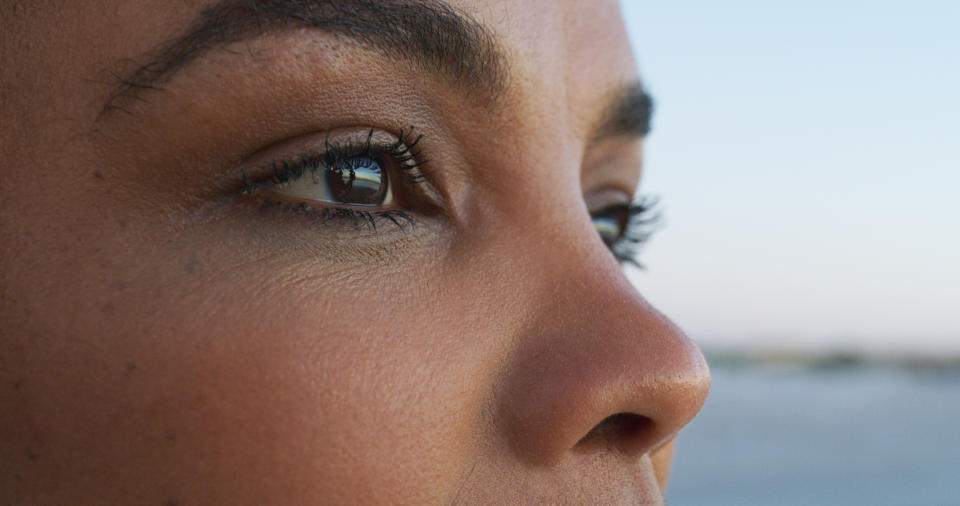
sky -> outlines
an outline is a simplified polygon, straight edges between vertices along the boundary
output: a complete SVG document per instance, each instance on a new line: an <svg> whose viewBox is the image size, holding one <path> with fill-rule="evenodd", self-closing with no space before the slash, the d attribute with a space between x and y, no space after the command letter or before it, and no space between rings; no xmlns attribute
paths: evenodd
<svg viewBox="0 0 960 506"><path fill-rule="evenodd" d="M652 131L645 146L644 191L661 196L665 223L641 256L648 270L629 272L638 289L704 347L741 346L862 349L960 354L960 28L960 1L891 1L813 0L798 2L683 0L664 2L622 0L624 14L644 79L657 104Z"/></svg>

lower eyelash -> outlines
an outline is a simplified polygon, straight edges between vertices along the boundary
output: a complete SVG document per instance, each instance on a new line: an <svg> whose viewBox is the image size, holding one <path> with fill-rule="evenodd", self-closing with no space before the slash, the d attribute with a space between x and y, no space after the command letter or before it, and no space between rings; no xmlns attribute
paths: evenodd
<svg viewBox="0 0 960 506"><path fill-rule="evenodd" d="M309 218L318 220L322 225L337 222L351 225L355 229L366 229L373 232L377 231L380 225L394 226L404 233L412 232L417 225L417 221L408 213L402 210L391 210L369 211L339 207L316 207L303 203L294 203L274 201L269 199L260 198L261 205L265 208L278 210L285 213L293 213Z"/></svg>

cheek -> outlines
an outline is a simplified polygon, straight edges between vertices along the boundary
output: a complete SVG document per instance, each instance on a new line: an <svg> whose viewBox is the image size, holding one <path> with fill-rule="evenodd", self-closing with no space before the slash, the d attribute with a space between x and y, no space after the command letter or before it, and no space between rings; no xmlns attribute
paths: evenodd
<svg viewBox="0 0 960 506"><path fill-rule="evenodd" d="M70 276L103 281L103 287L87 287L84 297L56 303L81 316L71 319L70 329L56 324L42 329L45 338L23 346L18 353L21 403L9 421L24 436L11 438L26 445L11 453L27 456L20 479L76 490L106 481L121 484L112 492L135 502L156 502L157 496L188 497L212 503L235 497L237 502L288 503L309 498L324 502L357 501L357 497L338 497L337 493L364 491L371 501L390 495L437 503L463 473L461 466L475 441L485 395L476 388L486 357L475 345L488 340L476 334L481 325L461 316L473 309L474 301L441 284L433 266L393 270L367 267L367 271L318 272L314 269L279 269L265 261L241 263L230 261L228 251L198 253L185 242L154 253L153 258L127 262L150 268L120 272L89 267Z"/></svg>
<svg viewBox="0 0 960 506"><path fill-rule="evenodd" d="M472 364L484 361L477 348L462 341L469 331L456 321L457 305L447 307L432 298L444 293L424 289L436 284L426 279L412 279L407 275L379 276L379 283L357 283L348 276L333 284L324 279L304 279L287 285L275 284L260 294L259 310L237 315L205 349L205 358L194 359L180 381L190 383L192 370L210 371L203 388L209 391L205 408L183 411L190 424L208 431L203 437L209 446L203 453L215 455L242 447L242 453L223 459L245 475L315 491L324 495L342 490L367 491L369 501L384 500L384 492L429 503L443 498L444 487L457 481L476 434L477 413L482 409L483 397L475 392L479 382ZM243 308L250 299L246 296L224 301L226 307ZM231 293L224 287L216 293Z"/></svg>

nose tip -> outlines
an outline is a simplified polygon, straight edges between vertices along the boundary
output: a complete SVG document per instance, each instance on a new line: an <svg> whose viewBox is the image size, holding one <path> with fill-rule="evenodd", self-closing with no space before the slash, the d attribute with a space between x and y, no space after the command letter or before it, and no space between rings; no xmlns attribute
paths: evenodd
<svg viewBox="0 0 960 506"><path fill-rule="evenodd" d="M523 344L511 367L505 398L513 447L528 459L541 464L555 462L569 452L613 451L631 457L638 457L654 450L670 439L698 413L709 391L709 371L701 352L680 330L643 300L626 281L606 279L590 297L572 295L544 311L523 337ZM577 286L588 286L581 280Z"/></svg>

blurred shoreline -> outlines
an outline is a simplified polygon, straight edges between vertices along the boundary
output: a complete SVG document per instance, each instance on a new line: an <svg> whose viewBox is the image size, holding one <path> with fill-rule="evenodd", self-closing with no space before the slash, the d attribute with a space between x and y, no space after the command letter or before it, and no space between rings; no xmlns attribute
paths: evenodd
<svg viewBox="0 0 960 506"><path fill-rule="evenodd" d="M960 432L955 429L960 415L960 370L956 356L931 354L915 355L849 351L773 350L740 352L706 349L713 369L712 390L703 408L678 439L674 469L667 495L668 504L726 506L782 504L960 505Z"/></svg>
<svg viewBox="0 0 960 506"><path fill-rule="evenodd" d="M939 374L960 375L960 353L908 352L878 351L843 349L818 350L797 348L730 347L702 346L702 350L711 368L729 370L762 368L769 369L822 372L864 369L887 369L920 374Z"/></svg>

